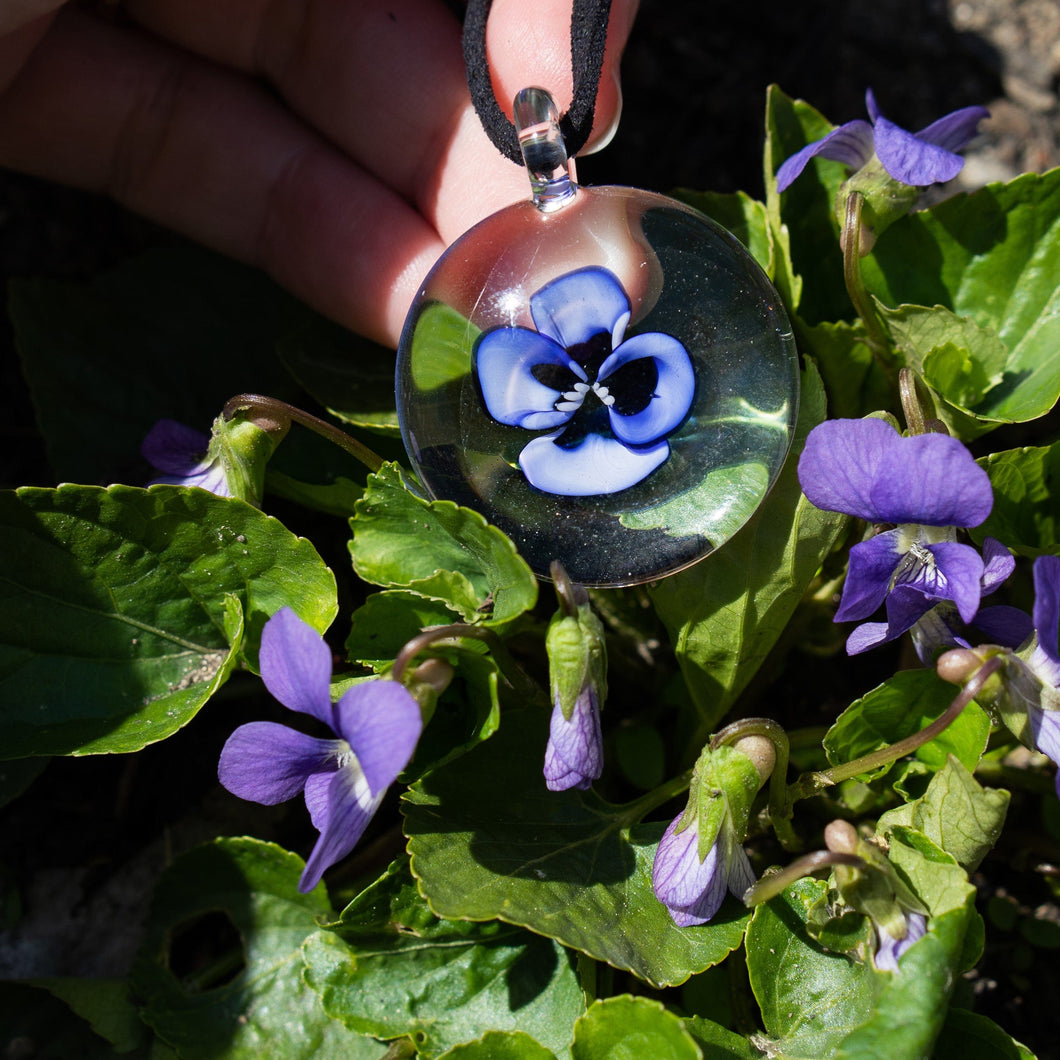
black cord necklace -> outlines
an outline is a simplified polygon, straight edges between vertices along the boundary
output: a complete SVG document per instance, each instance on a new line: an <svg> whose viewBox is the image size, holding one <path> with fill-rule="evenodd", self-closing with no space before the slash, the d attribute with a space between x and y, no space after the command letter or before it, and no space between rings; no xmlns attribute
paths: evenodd
<svg viewBox="0 0 1060 1060"><path fill-rule="evenodd" d="M560 118L560 129L569 157L573 157L585 144L591 132L605 48L612 0L574 0L571 24L571 58L574 77L571 108ZM480 120L492 143L505 157L522 166L523 159L515 126L505 115L494 94L486 53L486 27L493 0L468 0L463 33L463 51L471 99Z"/></svg>

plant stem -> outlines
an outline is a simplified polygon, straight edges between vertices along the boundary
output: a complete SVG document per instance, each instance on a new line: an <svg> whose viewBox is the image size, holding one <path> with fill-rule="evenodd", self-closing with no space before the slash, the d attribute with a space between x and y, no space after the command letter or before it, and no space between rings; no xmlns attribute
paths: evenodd
<svg viewBox="0 0 1060 1060"><path fill-rule="evenodd" d="M891 745L829 769L802 775L787 791L789 805L801 799L813 796L824 788L890 764L911 753L937 736L949 726L981 689L983 685L1002 665L1001 657L993 657L981 666L965 685L940 717L918 732Z"/></svg>
<svg viewBox="0 0 1060 1060"><path fill-rule="evenodd" d="M427 629L409 640L402 648L395 659L391 675L394 680L403 681L406 670L414 657L430 647L443 641L452 641L464 638L477 639L486 642L501 673L515 692L531 703L548 706L549 698L536 682L530 678L509 653L502 639L492 630L487 627L459 623Z"/></svg>
<svg viewBox="0 0 1060 1060"><path fill-rule="evenodd" d="M321 419L280 400L256 394L240 394L230 399L224 407L222 414L226 420L231 420L237 413L251 411L283 421L287 420L298 423L339 446L375 473L383 466L383 459L360 442L333 425Z"/></svg>
<svg viewBox="0 0 1060 1060"><path fill-rule="evenodd" d="M765 876L745 892L743 899L745 905L752 907L767 901L779 894L795 881L823 868L838 865L861 867L865 865L864 860L856 855L828 850L820 850L802 856L780 870Z"/></svg>
<svg viewBox="0 0 1060 1060"><path fill-rule="evenodd" d="M894 364L892 345L876 311L875 306L862 278L860 266L861 256L860 251L863 197L860 192L852 192L847 196L845 220L841 241L844 266L844 280L849 297L866 329L866 341L874 357L893 383Z"/></svg>

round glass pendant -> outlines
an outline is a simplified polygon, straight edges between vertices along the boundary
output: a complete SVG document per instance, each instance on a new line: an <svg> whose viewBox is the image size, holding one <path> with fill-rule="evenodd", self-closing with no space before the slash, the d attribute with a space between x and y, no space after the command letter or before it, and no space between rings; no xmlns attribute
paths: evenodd
<svg viewBox="0 0 1060 1060"><path fill-rule="evenodd" d="M759 507L786 460L797 414L799 377L793 332L778 295L752 257L731 234L692 208L658 194L622 187L579 188L571 178L554 104L543 89L527 89L516 98L515 114L533 197L494 213L455 242L432 269L410 310L398 350L397 401L405 447L427 493L474 509L510 536L535 572L545 577L553 560L560 560L572 580L594 586L623 586L653 580L691 565L724 543Z"/></svg>

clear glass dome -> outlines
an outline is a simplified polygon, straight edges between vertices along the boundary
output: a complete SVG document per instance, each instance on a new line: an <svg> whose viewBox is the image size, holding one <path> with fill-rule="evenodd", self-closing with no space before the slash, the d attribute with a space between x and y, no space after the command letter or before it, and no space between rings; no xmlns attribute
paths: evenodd
<svg viewBox="0 0 1060 1060"><path fill-rule="evenodd" d="M753 258L732 235L693 209L658 194L619 187L579 188L556 207L542 208L540 197L510 206L483 221L450 247L428 276L409 314L398 351L397 395L403 438L414 467L428 493L475 509L510 536L533 569L543 576L557 558L574 581L599 586L627 585L656 579L696 562L724 543L760 505L785 461L797 413L799 368L791 327L777 294Z"/></svg>

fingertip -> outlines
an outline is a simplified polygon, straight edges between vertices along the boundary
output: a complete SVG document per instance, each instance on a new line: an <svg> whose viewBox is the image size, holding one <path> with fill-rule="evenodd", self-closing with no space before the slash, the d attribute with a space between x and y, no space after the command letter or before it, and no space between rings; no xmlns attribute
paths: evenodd
<svg viewBox="0 0 1060 1060"><path fill-rule="evenodd" d="M570 31L572 0L539 0L535 5L535 19L527 20L525 3L520 0L494 0L487 28L487 51L495 92L502 109L510 118L513 98L522 88L541 86L551 93L562 114L570 107L573 95ZM638 0L612 0L605 51L598 92L592 133L582 153L591 153L607 145L616 130L621 110L620 64L638 6Z"/></svg>

